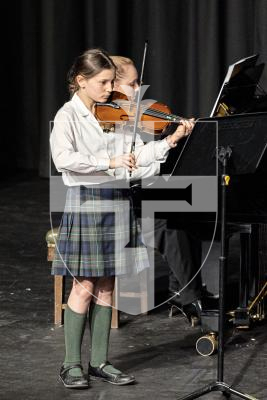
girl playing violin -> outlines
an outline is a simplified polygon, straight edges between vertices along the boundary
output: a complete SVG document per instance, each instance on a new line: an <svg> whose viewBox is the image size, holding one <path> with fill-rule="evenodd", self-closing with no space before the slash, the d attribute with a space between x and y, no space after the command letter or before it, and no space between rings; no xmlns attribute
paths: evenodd
<svg viewBox="0 0 267 400"><path fill-rule="evenodd" d="M113 90L117 67L107 53L101 49L94 48L86 51L76 58L68 74L68 81L71 99L62 106L56 114L50 140L53 161L58 171L62 173L64 184L68 187L65 207L60 226L56 253L52 268L52 274L72 276L73 282L64 316L65 358L60 370L60 378L66 388L88 388L89 377L102 380L117 385L127 385L136 379L114 367L108 360L109 337L111 324L112 296L114 285L114 277L134 270L141 271L149 266L146 248L135 246L134 262L131 266L131 260L115 251L120 236L124 236L124 203L129 204L130 190L117 187L107 188L106 183L113 179L135 180L140 178L142 174L154 175L159 172L160 163L165 162L170 148L175 147L178 141L191 131L187 122L181 123L175 133L162 140L145 144L139 138L134 153L130 153L130 145L123 143L123 135L116 137L118 147L113 145L113 136L104 132L95 116L96 103L106 101ZM87 375L81 364L81 347L88 309L91 338L91 356ZM130 226L131 236L136 244L141 243L140 228L134 215L131 210ZM118 213L120 218L114 218ZM122 151L119 155L118 148Z"/></svg>

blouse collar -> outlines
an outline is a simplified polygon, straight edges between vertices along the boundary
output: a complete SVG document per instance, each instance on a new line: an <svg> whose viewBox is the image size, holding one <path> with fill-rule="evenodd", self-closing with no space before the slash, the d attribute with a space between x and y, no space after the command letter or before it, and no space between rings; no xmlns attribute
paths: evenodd
<svg viewBox="0 0 267 400"><path fill-rule="evenodd" d="M72 96L71 102L74 107L81 115L81 116L85 117L89 116L94 117L92 113L88 109L80 98L77 93L74 93L73 98Z"/></svg>

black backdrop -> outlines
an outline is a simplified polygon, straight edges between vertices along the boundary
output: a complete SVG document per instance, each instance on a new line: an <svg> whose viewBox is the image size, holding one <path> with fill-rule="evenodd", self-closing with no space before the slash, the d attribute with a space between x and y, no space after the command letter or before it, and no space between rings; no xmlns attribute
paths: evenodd
<svg viewBox="0 0 267 400"><path fill-rule="evenodd" d="M208 116L226 72L228 65L239 59L256 53L260 54L260 61L267 62L267 0L261 0L18 0L1 3L3 8L1 29L2 43L1 49L2 89L2 123L0 165L7 175L13 174L22 169L38 171L39 176L47 177L49 169L49 124L58 108L69 98L66 88L66 74L74 58L87 48L97 46L102 47L112 54L117 54L132 57L140 70L145 39L149 41L149 46L144 78L144 83L150 85L148 97L166 103L176 114L199 117ZM265 71L261 84L267 90L267 72ZM3 20L6 20L8 27L3 29Z"/></svg>

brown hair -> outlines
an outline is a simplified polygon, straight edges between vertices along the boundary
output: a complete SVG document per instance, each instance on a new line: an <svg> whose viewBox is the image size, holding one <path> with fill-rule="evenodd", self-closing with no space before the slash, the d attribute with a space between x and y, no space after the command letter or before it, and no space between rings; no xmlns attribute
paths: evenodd
<svg viewBox="0 0 267 400"><path fill-rule="evenodd" d="M127 65L133 65L134 67L134 63L130 58L119 56L112 56L114 55L110 56L110 57L115 65L116 67L116 79L118 79L123 78L125 74L124 70L124 66Z"/></svg>
<svg viewBox="0 0 267 400"><path fill-rule="evenodd" d="M89 79L93 77L105 69L112 69L117 70L114 63L105 50L98 48L93 48L86 51L76 58L72 66L69 71L67 76L69 92L73 95L79 88L79 86L76 79L77 75L81 75L86 78Z"/></svg>

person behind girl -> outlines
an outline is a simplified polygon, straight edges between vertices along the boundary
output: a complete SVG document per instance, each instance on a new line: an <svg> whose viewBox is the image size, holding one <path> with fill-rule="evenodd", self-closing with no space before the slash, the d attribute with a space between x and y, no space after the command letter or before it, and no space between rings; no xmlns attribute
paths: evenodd
<svg viewBox="0 0 267 400"><path fill-rule="evenodd" d="M130 190L118 187L106 188L105 181L112 179L140 179L141 174L154 175L158 174L160 163L165 162L169 149L176 146L177 142L191 131L185 123L181 124L175 133L163 140L145 145L139 137L134 154L130 152L130 143L124 143L123 135L116 136L116 146L114 146L114 135L104 132L95 116L96 102L105 102L113 90L116 68L112 60L104 50L95 48L88 50L76 58L68 74L68 81L71 99L62 106L56 114L50 138L51 154L57 170L62 173L64 184L68 187L65 207L60 226L56 252L52 267L52 274L72 276L73 282L64 316L65 358L60 370L60 378L66 388L89 388L89 378L102 380L117 385L124 385L134 382L134 376L123 373L108 361L108 352L112 310L112 297L115 276L127 273L133 269L138 272L150 266L145 246L136 247L134 265L130 265L129 257L120 257L116 251L118 234L124 233L124 208L125 200L129 205ZM91 356L87 375L83 371L81 360L81 348L88 310L91 339ZM140 228L132 210L130 221L131 238L135 239L135 244L142 243ZM121 213L116 222L115 230L115 213Z"/></svg>
<svg viewBox="0 0 267 400"><path fill-rule="evenodd" d="M190 235L185 229L172 229L167 226L167 220L155 217L155 246L167 262L170 269L169 276L169 303L176 306L181 310L191 323L196 323L196 318L200 323L200 315L202 306L201 301L203 294L202 280L201 275L198 271L201 265L201 242L191 233ZM138 73L134 63L131 58L120 56L112 55L111 58L117 68L116 73L116 78L114 84L114 91L130 94L131 90L133 94L139 87ZM185 120L191 130L194 125L194 119ZM168 135L169 127L162 133L163 137ZM147 134L146 137L151 139L151 134ZM171 129L175 129L174 125Z"/></svg>

